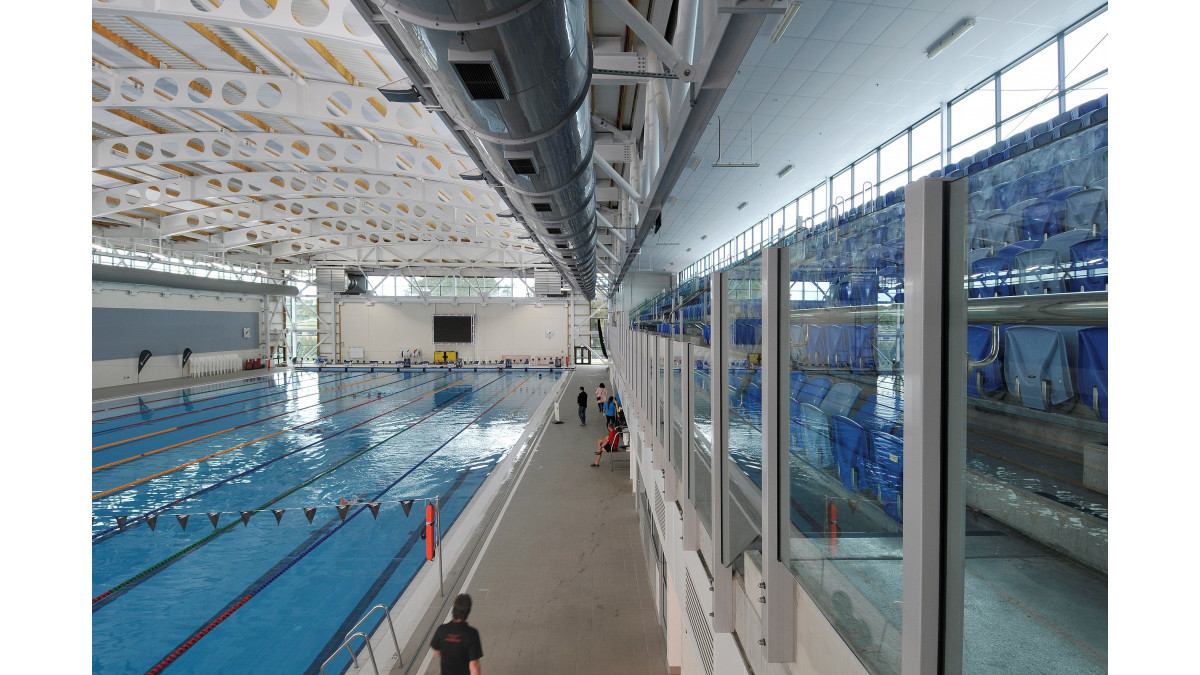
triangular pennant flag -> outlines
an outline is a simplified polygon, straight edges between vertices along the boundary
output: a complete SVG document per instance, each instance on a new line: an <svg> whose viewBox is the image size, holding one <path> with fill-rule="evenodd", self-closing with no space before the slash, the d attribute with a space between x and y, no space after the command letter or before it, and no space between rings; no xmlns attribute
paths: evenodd
<svg viewBox="0 0 1200 675"><path fill-rule="evenodd" d="M415 500L402 500L401 503L404 513L407 518L413 505Z"/></svg>
<svg viewBox="0 0 1200 675"><path fill-rule="evenodd" d="M181 515L176 515L176 518L179 523L181 527L181 531L186 531L186 528L189 517L189 514L185 514Z"/></svg>
<svg viewBox="0 0 1200 675"><path fill-rule="evenodd" d="M146 521L151 530L155 531L156 527L156 523L158 518L158 514L150 514L146 516Z"/></svg>
<svg viewBox="0 0 1200 675"><path fill-rule="evenodd" d="M252 515L253 515L254 511L240 511L241 518L244 524L244 526L248 526L248 522Z"/></svg>
<svg viewBox="0 0 1200 675"><path fill-rule="evenodd" d="M220 512L208 512L207 515L215 529L217 528L220 515Z"/></svg>
<svg viewBox="0 0 1200 675"><path fill-rule="evenodd" d="M286 509L272 509L272 512L275 516L277 521L277 525L279 524L284 513Z"/></svg>
<svg viewBox="0 0 1200 675"><path fill-rule="evenodd" d="M304 507L303 510L305 515L310 523L311 524L316 511L316 507Z"/></svg>
<svg viewBox="0 0 1200 675"><path fill-rule="evenodd" d="M374 502L369 502L367 505L369 509L372 514L373 518L377 518L377 515L381 504Z"/></svg>
<svg viewBox="0 0 1200 675"><path fill-rule="evenodd" d="M124 530L126 526L127 516L116 516L115 518L119 529Z"/></svg>
<svg viewBox="0 0 1200 675"><path fill-rule="evenodd" d="M340 505L336 506L337 511L340 519L344 521L345 520L345 516L351 507L350 503L345 505Z"/></svg>

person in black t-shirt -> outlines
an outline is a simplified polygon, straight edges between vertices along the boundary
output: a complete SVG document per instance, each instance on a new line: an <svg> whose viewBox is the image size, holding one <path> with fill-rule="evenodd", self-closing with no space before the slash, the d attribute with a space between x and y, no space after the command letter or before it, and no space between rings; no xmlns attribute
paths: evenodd
<svg viewBox="0 0 1200 675"><path fill-rule="evenodd" d="M481 675L480 659L483 655L479 633L476 629L468 625L466 621L472 606L471 596L461 593L455 599L452 611L452 621L438 627L431 641L430 645L436 655L441 659L441 675Z"/></svg>
<svg viewBox="0 0 1200 675"><path fill-rule="evenodd" d="M581 385L577 396L578 414L581 421L581 426L586 426L586 411L588 404L588 398L585 389Z"/></svg>

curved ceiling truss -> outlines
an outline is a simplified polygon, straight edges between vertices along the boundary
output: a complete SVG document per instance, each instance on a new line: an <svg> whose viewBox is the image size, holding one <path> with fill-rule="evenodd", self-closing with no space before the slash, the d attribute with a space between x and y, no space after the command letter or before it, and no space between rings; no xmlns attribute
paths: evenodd
<svg viewBox="0 0 1200 675"><path fill-rule="evenodd" d="M97 0L93 2L93 236L108 242L130 241L280 267L342 264L454 272L467 266L498 275L551 266L547 258L488 183L474 178L481 172L438 116L419 105L386 101L377 88L405 76L349 0Z"/></svg>

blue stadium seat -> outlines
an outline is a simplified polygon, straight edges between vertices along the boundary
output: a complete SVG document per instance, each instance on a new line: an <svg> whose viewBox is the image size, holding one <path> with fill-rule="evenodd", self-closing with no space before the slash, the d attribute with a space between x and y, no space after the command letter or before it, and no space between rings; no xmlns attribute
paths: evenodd
<svg viewBox="0 0 1200 675"><path fill-rule="evenodd" d="M1018 184L1014 181L996 183L993 189L993 205L995 209L1005 211L1014 204L1018 202Z"/></svg>
<svg viewBox="0 0 1200 675"><path fill-rule="evenodd" d="M1085 240L1090 237L1090 233L1085 230L1069 230L1053 236L1042 243L1039 249L1052 250L1058 253L1059 264L1063 267L1064 271L1069 271L1071 258L1070 255L1070 247Z"/></svg>
<svg viewBox="0 0 1200 675"><path fill-rule="evenodd" d="M794 370L790 373L789 380L789 397L795 399L807 379L807 375L802 371Z"/></svg>
<svg viewBox="0 0 1200 675"><path fill-rule="evenodd" d="M1018 253L1014 259L1013 267L1015 274L1014 295L1040 295L1050 293L1061 293L1066 291L1061 258L1056 250L1042 248L1036 248Z"/></svg>
<svg viewBox="0 0 1200 675"><path fill-rule="evenodd" d="M870 479L866 472L867 456L869 449L869 432L848 417L833 414L830 418L832 451L843 486L853 491L871 489Z"/></svg>
<svg viewBox="0 0 1200 675"><path fill-rule="evenodd" d="M1107 407L1108 371L1108 327L1088 327L1078 331L1078 353L1077 376L1081 400L1102 420L1108 421Z"/></svg>
<svg viewBox="0 0 1200 675"><path fill-rule="evenodd" d="M903 467L903 439L887 433L873 430L870 434L870 446L874 461L869 469L875 473L873 481L876 487L876 492L885 513L898 522L902 521Z"/></svg>
<svg viewBox="0 0 1200 675"><path fill-rule="evenodd" d="M827 362L830 368L842 368L850 365L850 349L842 324L827 324L822 334Z"/></svg>
<svg viewBox="0 0 1200 675"><path fill-rule="evenodd" d="M1061 332L1053 329L1035 326L1012 326L1005 333L1005 355L1003 369L1008 390L1015 395L1023 406L1032 409L1046 411L1072 403L1075 397L1065 341Z"/></svg>
<svg viewBox="0 0 1200 675"><path fill-rule="evenodd" d="M800 427L800 447L803 451L803 456L814 467L823 468L831 466L834 462L832 442L829 417L816 406L806 403L799 403L794 406Z"/></svg>
<svg viewBox="0 0 1200 675"><path fill-rule="evenodd" d="M807 341L807 359L806 364L812 366L820 366L825 365L827 361L823 334L825 329L824 325L816 324L810 324L808 329L809 333L809 337Z"/></svg>
<svg viewBox="0 0 1200 675"><path fill-rule="evenodd" d="M875 324L847 324L843 330L849 343L851 366L853 372L857 374L867 374L875 371L877 367L875 353L875 337L877 328Z"/></svg>
<svg viewBox="0 0 1200 675"><path fill-rule="evenodd" d="M1101 101L1100 97L1080 104L1075 110L1075 117L1078 118L1082 117L1102 107Z"/></svg>
<svg viewBox="0 0 1200 675"><path fill-rule="evenodd" d="M849 275L849 280L847 286L847 304L852 306L877 305L879 289L878 276L874 273L855 273Z"/></svg>
<svg viewBox="0 0 1200 675"><path fill-rule="evenodd" d="M1101 236L1082 241L1070 247L1070 263L1069 290L1073 292L1080 291L1103 291L1108 289L1108 247L1107 236ZM1106 235L1107 230L1102 234Z"/></svg>
<svg viewBox="0 0 1200 675"><path fill-rule="evenodd" d="M1046 238L1047 231L1054 219L1054 211L1053 204L1040 198L1030 198L1011 207L1008 212L1019 216L1021 220L1019 233L1021 241L1030 239L1040 242Z"/></svg>
<svg viewBox="0 0 1200 675"><path fill-rule="evenodd" d="M1063 226L1063 230L1079 230L1098 231L1107 227L1107 191L1099 188L1087 188L1068 195L1064 200L1065 214Z"/></svg>
<svg viewBox="0 0 1200 675"><path fill-rule="evenodd" d="M1019 235L1022 222L1021 214L1004 211L995 211L985 217L985 222L980 232L979 244L998 250L1021 239Z"/></svg>
<svg viewBox="0 0 1200 675"><path fill-rule="evenodd" d="M901 422L901 399L886 395L873 394L867 398L859 409L853 416L854 421L864 428L883 431L890 433Z"/></svg>
<svg viewBox="0 0 1200 675"><path fill-rule="evenodd" d="M1001 328L1001 339L996 359L989 365L978 368L968 368L967 389L968 396L978 397L983 396L995 396L1004 393L1005 385L1002 370L1004 328ZM990 327L979 325L969 325L967 334L968 352L971 361L978 362L984 360L992 350L992 332Z"/></svg>
<svg viewBox="0 0 1200 675"><path fill-rule="evenodd" d="M858 399L861 392L861 387L855 384L847 382L840 382L831 387L818 407L828 415L849 415Z"/></svg>
<svg viewBox="0 0 1200 675"><path fill-rule="evenodd" d="M832 385L830 378L826 377L811 377L806 380L798 393L796 394L795 399L798 403L811 405L815 407L820 405Z"/></svg>

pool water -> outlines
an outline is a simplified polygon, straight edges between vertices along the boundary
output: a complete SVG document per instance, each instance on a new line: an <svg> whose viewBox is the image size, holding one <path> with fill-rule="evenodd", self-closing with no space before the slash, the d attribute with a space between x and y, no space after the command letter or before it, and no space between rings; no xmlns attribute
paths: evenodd
<svg viewBox="0 0 1200 675"><path fill-rule="evenodd" d="M449 530L485 477L520 436L529 417L553 387L561 373L278 373L224 386L97 403L93 412L93 673L172 672L316 673L371 606L394 604L425 561L424 499L441 495L443 531ZM344 649L325 672L341 672L350 662ZM369 633L382 617L378 612L358 629ZM343 497L354 503L341 518L336 506ZM407 517L400 502L415 500ZM377 517L364 503L379 502ZM187 514L186 530L175 516ZM316 506L310 523L304 510Z"/></svg>

